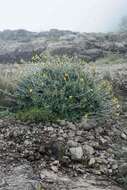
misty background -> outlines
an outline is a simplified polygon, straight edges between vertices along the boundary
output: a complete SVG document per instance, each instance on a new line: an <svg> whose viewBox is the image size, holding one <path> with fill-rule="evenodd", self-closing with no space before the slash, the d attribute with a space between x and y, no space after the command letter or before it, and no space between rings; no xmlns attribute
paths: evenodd
<svg viewBox="0 0 127 190"><path fill-rule="evenodd" d="M0 30L11 29L25 29L35 31L41 31L48 30L54 28L60 29L77 31L84 32L102 32L117 31L121 18L127 14L127 0L10 0L0 0Z"/></svg>

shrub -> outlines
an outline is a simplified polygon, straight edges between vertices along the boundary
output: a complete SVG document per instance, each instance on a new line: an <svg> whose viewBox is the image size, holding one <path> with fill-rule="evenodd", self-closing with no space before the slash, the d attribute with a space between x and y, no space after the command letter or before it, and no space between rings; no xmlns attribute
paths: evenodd
<svg viewBox="0 0 127 190"><path fill-rule="evenodd" d="M42 122L55 121L55 117L53 117L53 116L50 112L50 110L42 109L44 108L34 107L30 107L32 108L25 109L22 111L18 111L16 114L16 118L22 120L22 121L26 121L28 120L32 122Z"/></svg>
<svg viewBox="0 0 127 190"><path fill-rule="evenodd" d="M113 96L111 86L109 82L96 80L95 77L95 72L93 76L89 71L84 71L84 70L80 63L78 64L73 63L69 63L65 61L58 61L51 63L42 64L38 71L34 72L23 78L18 84L15 91L15 95L17 100L17 106L18 104L17 110L20 110L20 114L17 116L22 119L22 117L34 120L43 120L43 115L46 111L47 117L48 115L47 119L52 118L64 119L71 120L80 120L83 116L87 115L96 114L104 114L108 111L109 115L113 105L112 98Z"/></svg>

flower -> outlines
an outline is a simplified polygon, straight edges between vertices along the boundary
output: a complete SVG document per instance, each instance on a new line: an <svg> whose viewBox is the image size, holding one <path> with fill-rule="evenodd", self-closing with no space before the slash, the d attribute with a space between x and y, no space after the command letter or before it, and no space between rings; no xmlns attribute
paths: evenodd
<svg viewBox="0 0 127 190"><path fill-rule="evenodd" d="M118 99L115 97L113 97L112 101L114 104L118 104Z"/></svg>
<svg viewBox="0 0 127 190"><path fill-rule="evenodd" d="M117 106L118 110L120 107L119 103Z"/></svg>
<svg viewBox="0 0 127 190"><path fill-rule="evenodd" d="M29 91L31 94L33 90L31 89Z"/></svg>
<svg viewBox="0 0 127 190"><path fill-rule="evenodd" d="M85 80L82 78L79 80L82 82Z"/></svg>
<svg viewBox="0 0 127 190"><path fill-rule="evenodd" d="M69 99L72 99L73 97L74 96L69 96Z"/></svg>
<svg viewBox="0 0 127 190"><path fill-rule="evenodd" d="M85 114L85 119L88 119L88 113Z"/></svg>
<svg viewBox="0 0 127 190"><path fill-rule="evenodd" d="M116 113L116 116L119 116L120 114L121 113Z"/></svg>
<svg viewBox="0 0 127 190"><path fill-rule="evenodd" d="M65 81L69 79L69 77L67 73L64 74L64 79Z"/></svg>
<svg viewBox="0 0 127 190"><path fill-rule="evenodd" d="M91 69L93 74L95 75L96 73L96 66L97 65L93 64Z"/></svg>

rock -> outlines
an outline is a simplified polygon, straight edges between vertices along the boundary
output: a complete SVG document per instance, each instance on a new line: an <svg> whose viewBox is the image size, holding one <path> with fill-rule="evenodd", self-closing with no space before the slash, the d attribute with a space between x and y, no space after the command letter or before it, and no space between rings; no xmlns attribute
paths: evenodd
<svg viewBox="0 0 127 190"><path fill-rule="evenodd" d="M67 166L68 166L69 163L71 163L71 159L67 156L63 156L62 161L61 159L61 164Z"/></svg>
<svg viewBox="0 0 127 190"><path fill-rule="evenodd" d="M82 119L82 122L80 124L80 128L84 129L85 130L90 130L96 127L97 125L96 121L92 120L88 122L86 119Z"/></svg>
<svg viewBox="0 0 127 190"><path fill-rule="evenodd" d="M38 55L39 54L45 51L49 51L52 55L67 55L70 57L74 56L74 55L87 61L95 61L99 58L102 58L110 53L114 53L114 54L118 53L122 55L126 56L126 40L127 36L126 31L124 34L122 33L103 34L83 33L76 33L69 31L68 32L55 30L56 31L41 32L34 34L31 32L26 32L28 31L23 32L20 30L18 31L5 31L1 32L0 37L1 41L0 54L0 62L3 63L13 63L18 61L22 59L25 60L31 60L33 53L31 52L36 51ZM23 43L18 43L20 41ZM11 40L11 44L9 43ZM19 34L22 33L22 35Z"/></svg>
<svg viewBox="0 0 127 190"><path fill-rule="evenodd" d="M52 165L56 165L59 166L59 160L54 160L56 161L52 162Z"/></svg>
<svg viewBox="0 0 127 190"><path fill-rule="evenodd" d="M51 166L51 170L55 172L56 174L58 171L58 167L53 165Z"/></svg>
<svg viewBox="0 0 127 190"><path fill-rule="evenodd" d="M122 132L121 134L121 138L124 140L127 140L127 135L126 134Z"/></svg>
<svg viewBox="0 0 127 190"><path fill-rule="evenodd" d="M100 144L105 145L108 143L107 140L100 136L99 138Z"/></svg>
<svg viewBox="0 0 127 190"><path fill-rule="evenodd" d="M87 144L83 146L83 147L84 154L88 155L86 154L90 155L93 155L94 153L95 152L93 147L89 145L87 145Z"/></svg>
<svg viewBox="0 0 127 190"><path fill-rule="evenodd" d="M118 169L118 164L113 164L112 167L113 171L114 170Z"/></svg>
<svg viewBox="0 0 127 190"><path fill-rule="evenodd" d="M53 132L54 128L53 130L53 127L47 127L47 131L52 132Z"/></svg>
<svg viewBox="0 0 127 190"><path fill-rule="evenodd" d="M90 158L88 165L91 167L95 165L96 161L95 158Z"/></svg>
<svg viewBox="0 0 127 190"><path fill-rule="evenodd" d="M39 149L39 152L42 154L46 153L45 152L45 146L41 145Z"/></svg>
<svg viewBox="0 0 127 190"><path fill-rule="evenodd" d="M72 160L79 161L81 161L83 157L83 151L82 147L73 147L69 149L70 151L70 155Z"/></svg>
<svg viewBox="0 0 127 190"><path fill-rule="evenodd" d="M64 120L59 120L58 122L60 126L65 126L66 125L66 121Z"/></svg>
<svg viewBox="0 0 127 190"><path fill-rule="evenodd" d="M71 147L77 147L78 145L78 143L72 140L69 140L67 143L68 146Z"/></svg>
<svg viewBox="0 0 127 190"><path fill-rule="evenodd" d="M113 173L113 170L112 169L108 169L108 173L111 174Z"/></svg>
<svg viewBox="0 0 127 190"><path fill-rule="evenodd" d="M119 175L122 176L126 176L127 174L127 163L124 163L120 165L119 168Z"/></svg>
<svg viewBox="0 0 127 190"><path fill-rule="evenodd" d="M31 146L32 144L33 143L29 140L25 140L24 143L25 146Z"/></svg>
<svg viewBox="0 0 127 190"><path fill-rule="evenodd" d="M75 134L75 132L73 131L69 131L68 133L68 137L71 139L72 138L74 138Z"/></svg>
<svg viewBox="0 0 127 190"><path fill-rule="evenodd" d="M75 131L76 130L76 126L71 122L67 122L67 127L70 129Z"/></svg>
<svg viewBox="0 0 127 190"><path fill-rule="evenodd" d="M56 141L58 142L54 141L56 142L51 142L51 143L48 149L49 149L49 152L53 155L56 160L61 160L64 155L65 155L65 150L66 152L65 148L65 144L64 146L63 142Z"/></svg>
<svg viewBox="0 0 127 190"><path fill-rule="evenodd" d="M58 160L56 160L50 164L51 166L51 170L55 172L56 174L58 171L59 165L60 165Z"/></svg>

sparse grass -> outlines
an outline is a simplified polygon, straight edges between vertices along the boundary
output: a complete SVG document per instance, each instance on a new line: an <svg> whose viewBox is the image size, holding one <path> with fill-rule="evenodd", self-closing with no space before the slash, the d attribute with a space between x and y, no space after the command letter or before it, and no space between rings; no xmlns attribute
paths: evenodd
<svg viewBox="0 0 127 190"><path fill-rule="evenodd" d="M127 58L126 58L121 55L117 54L111 54L113 53L109 54L103 58L98 59L95 63L96 64L102 64L100 65L107 64L108 65L121 64L127 63Z"/></svg>
<svg viewBox="0 0 127 190"><path fill-rule="evenodd" d="M14 88L16 84L16 82L20 76L20 72L22 69L20 65L16 64L0 64L0 89L6 90L10 90Z"/></svg>

